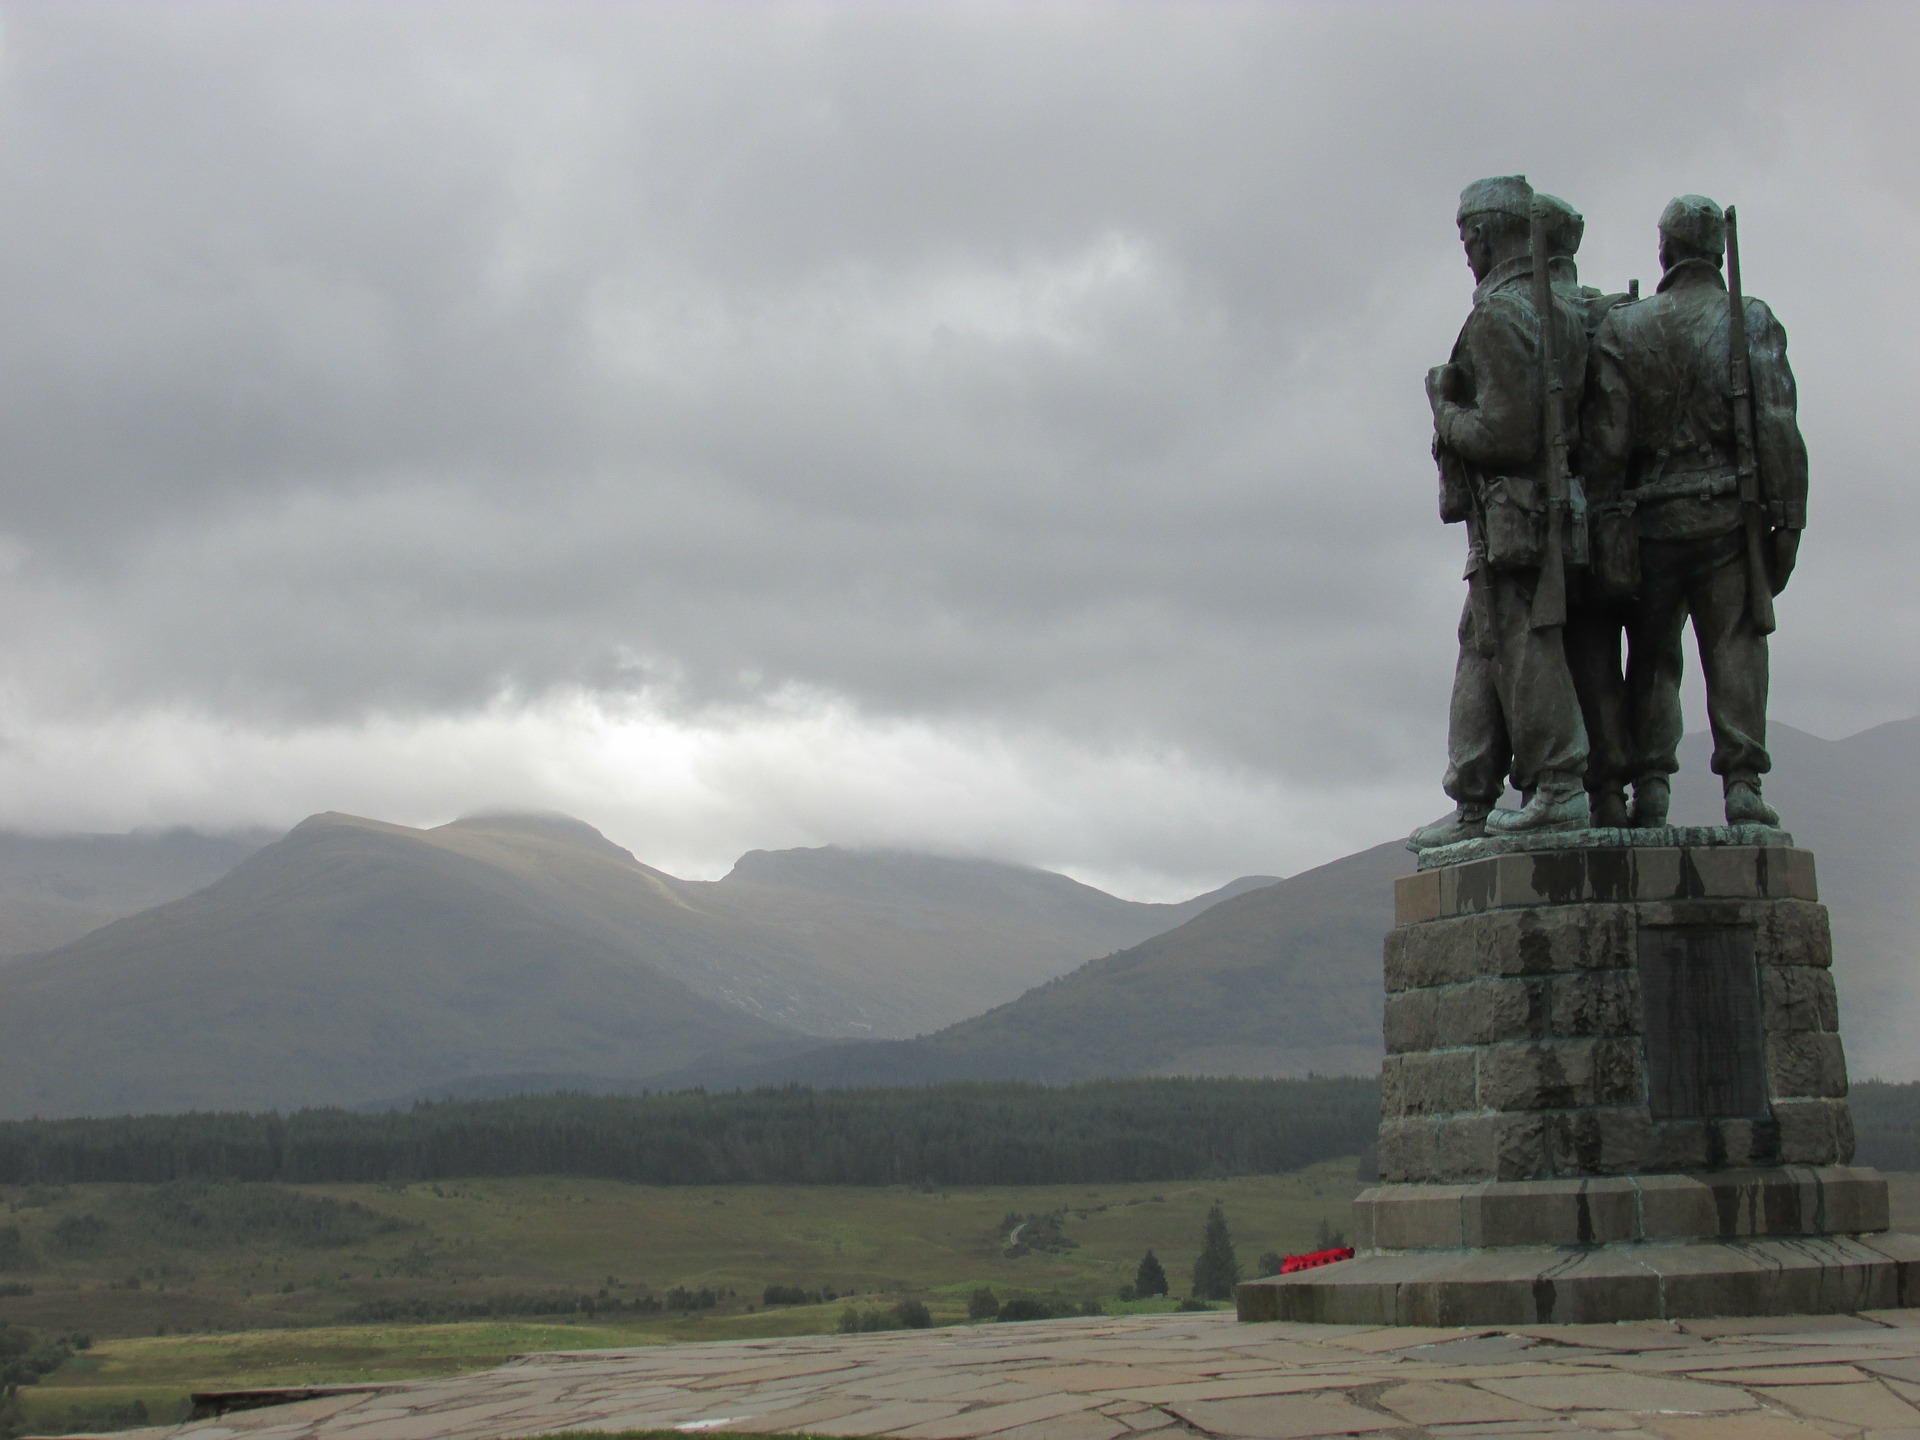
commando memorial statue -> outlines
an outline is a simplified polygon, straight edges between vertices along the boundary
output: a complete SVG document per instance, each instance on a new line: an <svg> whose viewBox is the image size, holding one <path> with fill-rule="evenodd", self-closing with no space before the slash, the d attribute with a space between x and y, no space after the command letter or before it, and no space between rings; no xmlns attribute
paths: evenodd
<svg viewBox="0 0 1920 1440"><path fill-rule="evenodd" d="M1448 719L1445 817L1413 833L1417 870L1396 883L1396 924L1386 937L1380 1181L1355 1201L1355 1258L1238 1286L1240 1318L1374 1324L1470 1325L1836 1312L1920 1304L1920 1238L1890 1233L1885 1180L1856 1166L1827 920L1809 851L1798 848L1765 798L1768 642L1805 526L1808 472L1784 330L1765 304L1742 293L1736 211L1694 194L1672 200L1657 223L1661 278L1653 294L1607 293L1579 283L1580 212L1515 175L1469 184L1455 218L1476 289L1450 359L1427 374L1442 521L1464 526L1466 590ZM1673 828L1667 818L1682 726L1680 686L1689 621L1702 667L1725 825Z"/></svg>

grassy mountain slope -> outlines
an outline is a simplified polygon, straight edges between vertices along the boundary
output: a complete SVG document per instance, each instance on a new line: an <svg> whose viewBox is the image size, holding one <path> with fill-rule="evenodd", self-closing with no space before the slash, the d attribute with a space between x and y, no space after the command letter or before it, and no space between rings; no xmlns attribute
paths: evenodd
<svg viewBox="0 0 1920 1440"><path fill-rule="evenodd" d="M646 866L584 824L555 816L482 816L424 831L332 814L313 818L203 891L106 926L52 952L0 965L0 1115L387 1101L416 1094L470 1095L643 1085L697 1065L774 1059L809 1047L803 1033L858 1034L932 1028L956 1014L975 1013L1122 941L1159 931L1210 903L1206 896L1180 906L1136 905L1039 870L983 862L850 851L757 852L723 882L687 883Z"/></svg>
<svg viewBox="0 0 1920 1440"><path fill-rule="evenodd" d="M206 834L184 829L119 834L42 835L0 831L0 959L53 949L109 922L184 896L216 880L277 837L277 831L252 831Z"/></svg>
<svg viewBox="0 0 1920 1440"><path fill-rule="evenodd" d="M832 847L747 854L721 882L686 882L642 864L587 825L562 817L507 815L466 819L422 834L432 843L490 864L502 889L558 921L635 949L648 963L707 997L820 1036L903 1036L938 1028L999 1004L1100 954L1171 928L1230 893L1268 882L1255 876L1175 906L1128 902L1050 872L998 862Z"/></svg>
<svg viewBox="0 0 1920 1440"><path fill-rule="evenodd" d="M908 1041L830 1046L806 1055L732 1072L735 1083L795 1080L813 1084L860 1085L996 1077L1059 1081L1114 1074L1240 1074L1369 1073L1380 1057L1380 941L1391 921L1391 879L1411 868L1411 858L1397 841L1224 900L1174 930L1094 962L992 1011L934 1034Z"/></svg>
<svg viewBox="0 0 1920 1440"><path fill-rule="evenodd" d="M565 1070L634 1077L671 1071L712 1053L773 1054L804 1044L791 1032L703 997L600 937L503 891L497 868L398 827L338 815L309 820L205 890L105 927L58 951L0 967L0 1114L10 1116L343 1103L372 1100L471 1074Z"/></svg>

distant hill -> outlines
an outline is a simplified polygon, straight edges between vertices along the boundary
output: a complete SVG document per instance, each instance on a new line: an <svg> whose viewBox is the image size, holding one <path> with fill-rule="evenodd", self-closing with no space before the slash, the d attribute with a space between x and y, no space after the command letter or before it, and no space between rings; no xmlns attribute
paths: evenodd
<svg viewBox="0 0 1920 1440"><path fill-rule="evenodd" d="M693 1070L688 1078L711 1084L795 1081L828 1085L904 1084L965 1078L1079 1079L1097 1075L1374 1073L1381 1050L1380 946L1391 919L1391 880L1414 864L1400 841L1394 841L1216 905L1188 923L1056 980L986 1014L912 1041L867 1046L837 1045L755 1067ZM1776 768L1765 789L1798 843L1816 851L1822 896L1831 911L1844 1034L1854 1077L1920 1080L1920 1049L1910 1038L1920 1019L1920 828L1920 717L1829 742L1776 722L1770 733ZM1711 824L1722 820L1719 780L1709 770L1709 738L1698 733L1686 739L1672 816L1676 823Z"/></svg>
<svg viewBox="0 0 1920 1440"><path fill-rule="evenodd" d="M1380 1052L1381 940L1392 921L1392 880L1412 868L1412 858L1398 841L1221 901L1175 930L1086 965L1009 1003L932 1035L908 1041L836 1045L764 1065L695 1071L682 1078L743 1085L787 1081L821 1085L885 1085L976 1078L1064 1081L1111 1075L1242 1075L1368 1074L1377 1069Z"/></svg>
<svg viewBox="0 0 1920 1440"><path fill-rule="evenodd" d="M0 966L0 1114L11 1116L354 1103L477 1072L572 1070L631 1076L665 1072L715 1053L774 1055L806 1044L797 1034L705 998L604 940L501 890L494 868L405 829L341 816L312 818L204 891L102 928L61 950Z"/></svg>
<svg viewBox="0 0 1920 1440"><path fill-rule="evenodd" d="M1920 717L1882 725L1834 742L1774 722L1768 732L1775 765L1764 789L1798 843L1816 852L1821 897L1831 912L1843 1034L1852 1076L1900 1081L1920 1080L1920 1047L1912 1039L1920 1025L1920 784ZM1698 733L1687 737L1674 796L1674 819L1686 823L1712 823L1721 819L1719 782L1709 769L1710 740Z"/></svg>
<svg viewBox="0 0 1920 1440"><path fill-rule="evenodd" d="M330 814L312 818L201 892L100 928L55 951L0 965L0 1116L376 1102L407 1096L643 1086L700 1064L771 1061L816 1045L803 1026L866 1034L890 1024L928 1028L955 1010L978 1010L1111 945L1179 923L1210 898L1167 907L1122 901L1054 874L988 862L834 850L751 855L722 882L685 882L641 864L586 825L562 817L484 816L425 831Z"/></svg>
<svg viewBox="0 0 1920 1440"><path fill-rule="evenodd" d="M279 837L279 831L253 830L209 834L177 828L124 834L38 834L0 831L0 959L53 949L107 923L188 894L220 878L241 861Z"/></svg>

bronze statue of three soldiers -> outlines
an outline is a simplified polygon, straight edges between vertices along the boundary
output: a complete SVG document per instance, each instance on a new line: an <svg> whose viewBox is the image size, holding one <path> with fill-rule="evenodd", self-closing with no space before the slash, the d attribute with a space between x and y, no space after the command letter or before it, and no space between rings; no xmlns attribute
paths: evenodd
<svg viewBox="0 0 1920 1440"><path fill-rule="evenodd" d="M1463 191L1456 222L1476 284L1473 307L1448 362L1428 372L1442 520L1467 526L1467 590L1450 711L1447 789L1456 811L1410 838L1415 850L1486 836L1665 824L1682 725L1680 702L1684 631L1691 618L1706 683L1714 771L1722 777L1729 825L1777 825L1762 793L1772 600L1791 576L1805 519L1807 468L1784 332L1764 303L1740 294L1736 215L1697 195L1676 198L1659 218L1661 278L1655 295L1608 294L1580 285L1574 260L1585 224L1573 207L1508 175L1478 181ZM1495 808L1509 780L1523 798L1520 809Z"/></svg>

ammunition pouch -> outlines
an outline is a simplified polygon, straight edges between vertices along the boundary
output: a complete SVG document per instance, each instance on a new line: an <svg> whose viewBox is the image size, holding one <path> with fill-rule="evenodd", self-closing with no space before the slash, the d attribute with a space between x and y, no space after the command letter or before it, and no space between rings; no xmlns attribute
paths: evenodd
<svg viewBox="0 0 1920 1440"><path fill-rule="evenodd" d="M1487 563L1494 568L1508 570L1538 567L1545 561L1548 531L1548 488L1545 482L1526 477L1503 476L1484 479L1480 492ZM1586 565L1589 558L1587 511L1583 482L1577 477L1568 478L1568 509L1562 534L1563 562L1570 565Z"/></svg>
<svg viewBox="0 0 1920 1440"><path fill-rule="evenodd" d="M1458 457L1440 451L1436 456L1439 469L1439 504L1440 518L1445 525L1469 520L1473 511L1473 491L1463 464Z"/></svg>

